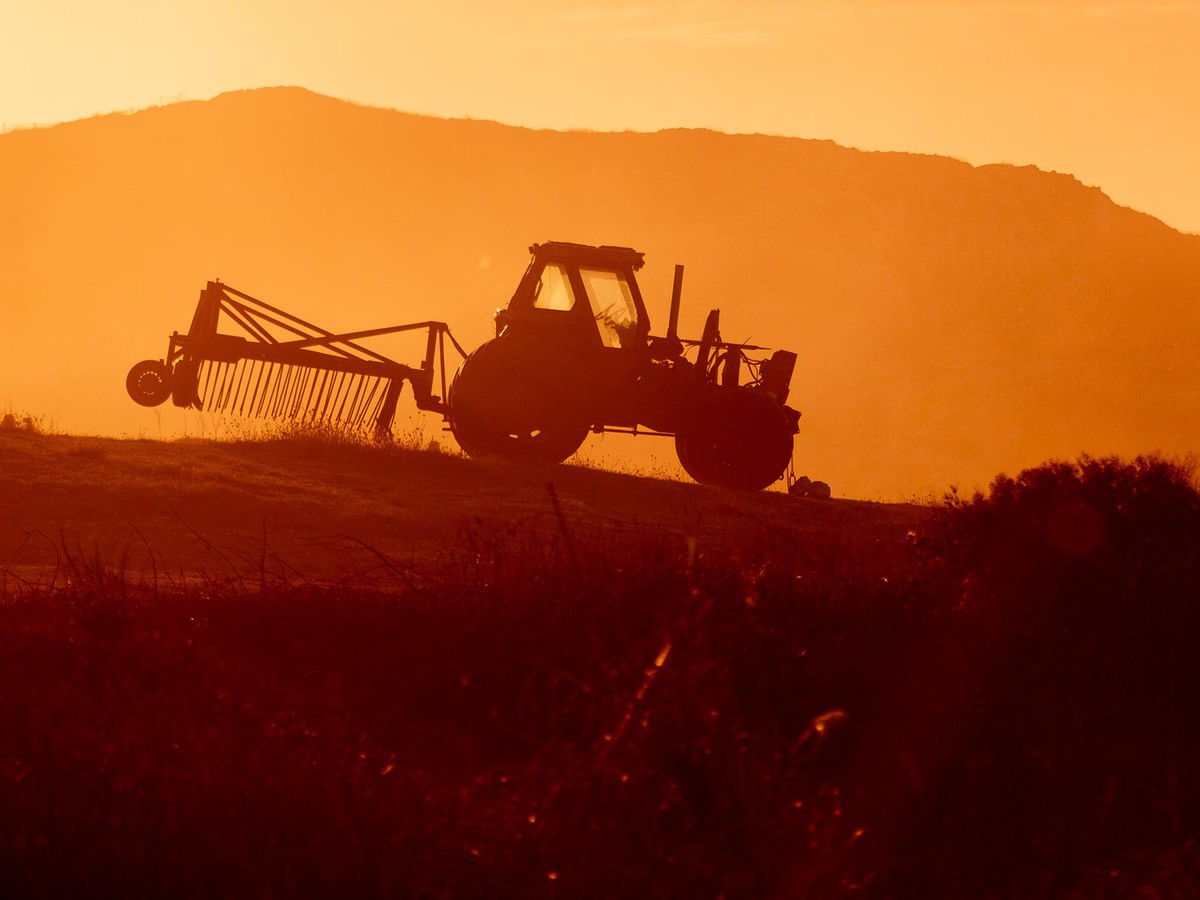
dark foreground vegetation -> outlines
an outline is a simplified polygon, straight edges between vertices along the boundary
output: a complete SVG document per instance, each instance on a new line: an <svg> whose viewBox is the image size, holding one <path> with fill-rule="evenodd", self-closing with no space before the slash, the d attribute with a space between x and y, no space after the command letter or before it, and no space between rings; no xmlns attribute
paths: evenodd
<svg viewBox="0 0 1200 900"><path fill-rule="evenodd" d="M383 556L370 576L342 586L316 586L265 566L188 585L123 577L115 566L63 548L62 574L50 589L6 577L0 613L0 895L627 897L1171 897L1194 896L1200 877L1200 669L1195 645L1200 617L1200 500L1187 472L1159 460L1081 460L998 479L987 497L949 501L927 532L912 536L910 563L883 573L869 561L822 563L797 546L759 534L720 550L647 537L636 547L597 544L563 527L555 540L473 523L435 572L417 572Z"/></svg>

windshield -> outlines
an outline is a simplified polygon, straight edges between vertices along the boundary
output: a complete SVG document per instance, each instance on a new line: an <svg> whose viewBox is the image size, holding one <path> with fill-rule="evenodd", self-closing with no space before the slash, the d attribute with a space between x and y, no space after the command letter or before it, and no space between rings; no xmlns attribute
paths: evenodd
<svg viewBox="0 0 1200 900"><path fill-rule="evenodd" d="M635 342L637 334L637 312L630 287L623 273L618 271L587 269L580 268L580 272L604 346L617 348L629 346Z"/></svg>
<svg viewBox="0 0 1200 900"><path fill-rule="evenodd" d="M534 307L539 309L570 310L574 304L574 298L566 268L559 264L546 264L534 292Z"/></svg>

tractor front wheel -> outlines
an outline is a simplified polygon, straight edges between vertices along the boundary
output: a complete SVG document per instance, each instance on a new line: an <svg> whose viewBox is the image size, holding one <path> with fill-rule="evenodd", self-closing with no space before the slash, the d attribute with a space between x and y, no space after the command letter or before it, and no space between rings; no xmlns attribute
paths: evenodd
<svg viewBox="0 0 1200 900"><path fill-rule="evenodd" d="M679 428L675 440L677 454L683 467L691 477L702 484L754 491L764 489L783 476L791 459L793 448L793 431L782 408L758 389L720 390L700 404L695 417Z"/></svg>
<svg viewBox="0 0 1200 900"><path fill-rule="evenodd" d="M160 405L171 395L172 385L172 376L171 369L163 361L145 360L134 365L127 375L126 384L127 390L131 398L140 405L151 407Z"/></svg>
<svg viewBox="0 0 1200 900"><path fill-rule="evenodd" d="M448 399L450 426L457 442L472 457L494 457L551 464L560 463L579 450L590 428L583 411L578 380L572 376L570 366L560 359L546 359L528 347L501 337L484 344L465 360L451 384Z"/></svg>

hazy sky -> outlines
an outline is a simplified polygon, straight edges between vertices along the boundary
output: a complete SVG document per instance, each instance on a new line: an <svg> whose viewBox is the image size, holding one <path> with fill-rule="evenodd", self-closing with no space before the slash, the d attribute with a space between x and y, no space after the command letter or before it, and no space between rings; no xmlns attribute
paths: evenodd
<svg viewBox="0 0 1200 900"><path fill-rule="evenodd" d="M1200 231L1200 0L983 0L979 2L842 0L504 0L401 0L106 0L0 0L0 120L9 128L213 95L231 89L288 84L363 103L443 116L485 118L534 127L651 130L678 125L831 139L849 146L945 154L977 163L1010 162L1066 172L1185 231Z"/></svg>

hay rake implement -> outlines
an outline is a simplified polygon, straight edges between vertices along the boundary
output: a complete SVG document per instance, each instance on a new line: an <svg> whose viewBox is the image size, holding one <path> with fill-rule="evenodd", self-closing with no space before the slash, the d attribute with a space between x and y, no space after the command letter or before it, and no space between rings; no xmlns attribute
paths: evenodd
<svg viewBox="0 0 1200 900"><path fill-rule="evenodd" d="M430 321L344 333L332 333L220 282L212 280L201 293L188 333L172 333L165 359L140 361L129 372L126 383L130 397L143 406L158 406L170 398L175 406L250 417L330 424L356 429L372 428L379 437L389 435L404 381L411 383L417 408L444 414L446 391L445 342L449 341L459 356L467 356L443 322ZM405 365L359 343L365 339L423 330L427 332L425 359L416 367ZM243 334L227 334L219 330L224 321L238 327ZM439 377L440 394L433 393L435 375Z"/></svg>
<svg viewBox="0 0 1200 900"><path fill-rule="evenodd" d="M176 406L247 416L371 428L381 437L389 437L403 383L411 383L417 409L439 413L466 455L551 464L563 462L581 447L590 432L673 437L680 464L698 483L758 491L788 475L801 413L787 404L797 353L750 345L721 340L719 310L710 311L699 341L678 337L683 267L676 266L666 333L652 337L648 313L634 274L644 266L644 254L629 247L547 242L530 246L531 260L506 308L494 313L495 336L467 355L444 323L433 321L335 334L216 281L204 287L188 334L172 333L165 359L141 361L128 372L127 389L137 403L155 407L170 398ZM360 343L368 338L425 330L426 355L418 367L403 365ZM447 383L445 349L447 340L464 360ZM218 327L227 320L241 333L225 334Z"/></svg>

